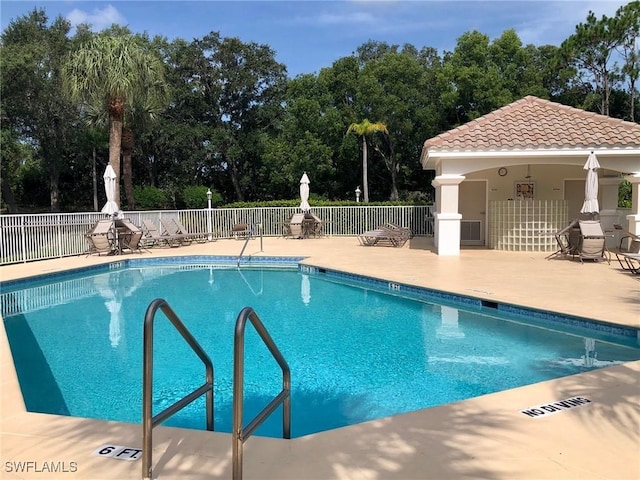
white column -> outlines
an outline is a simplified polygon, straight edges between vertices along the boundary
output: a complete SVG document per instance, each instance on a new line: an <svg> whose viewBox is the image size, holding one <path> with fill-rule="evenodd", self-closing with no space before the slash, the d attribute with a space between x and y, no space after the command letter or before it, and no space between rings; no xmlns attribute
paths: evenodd
<svg viewBox="0 0 640 480"><path fill-rule="evenodd" d="M615 177L600 177L599 184L601 195L601 200L599 216L602 226L605 231L614 231L613 225L618 222L618 194L619 186L622 181L621 177L617 176ZM613 237L607 237L607 246L612 247L616 246L618 240Z"/></svg>
<svg viewBox="0 0 640 480"><path fill-rule="evenodd" d="M459 185L466 178L461 175L456 175L447 174L436 176L432 183L436 190L436 211L434 215L434 239L437 255L458 256L460 253L460 221L462 217L458 210Z"/></svg>
<svg viewBox="0 0 640 480"><path fill-rule="evenodd" d="M640 173L636 173L633 175L625 176L625 179L629 181L632 185L632 199L631 214L626 216L628 223L627 230L632 233L640 236Z"/></svg>

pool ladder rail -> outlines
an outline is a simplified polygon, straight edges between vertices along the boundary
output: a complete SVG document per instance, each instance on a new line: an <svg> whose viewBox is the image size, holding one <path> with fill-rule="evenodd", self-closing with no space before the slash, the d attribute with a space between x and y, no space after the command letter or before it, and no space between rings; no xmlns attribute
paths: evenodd
<svg viewBox="0 0 640 480"><path fill-rule="evenodd" d="M249 240L255 237L254 233L257 227L259 227L260 233L259 238L260 236L260 252L263 252L263 241L262 228L262 224L254 224L248 231L242 248L240 253L237 259L237 268L241 267L240 266L241 259L247 246Z"/></svg>
<svg viewBox="0 0 640 480"><path fill-rule="evenodd" d="M214 430L213 373L213 365L209 357L164 299L154 299L146 310L144 321L143 374L143 454L142 479L148 480L152 479L152 429L201 396L206 395L206 427L210 432ZM233 409L232 456L233 480L242 480L243 444L254 432L276 409L279 405L283 404L283 438L290 439L291 408L290 401L290 370L286 361L256 313L251 307L245 307L238 315L234 335ZM205 381L203 385L154 416L152 411L153 397L153 328L155 316L159 308L162 311L205 365ZM242 422L244 401L243 393L244 377L244 334L247 321L252 324L281 368L283 386L280 393L243 428Z"/></svg>

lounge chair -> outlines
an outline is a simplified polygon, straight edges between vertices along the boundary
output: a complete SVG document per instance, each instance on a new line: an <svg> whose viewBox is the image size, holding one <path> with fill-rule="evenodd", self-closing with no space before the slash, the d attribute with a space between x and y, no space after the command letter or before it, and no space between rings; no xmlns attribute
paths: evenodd
<svg viewBox="0 0 640 480"><path fill-rule="evenodd" d="M179 228L172 219L161 219L160 221L162 228L162 235L172 237L175 239L179 240L182 245L190 245L193 240L187 235L180 233Z"/></svg>
<svg viewBox="0 0 640 480"><path fill-rule="evenodd" d="M622 268L636 274L640 274L640 236L624 230L620 224L614 224L614 229L622 233L618 247L611 252L615 254L617 260Z"/></svg>
<svg viewBox="0 0 640 480"><path fill-rule="evenodd" d="M578 249L576 253L582 263L584 259L588 259L598 261L605 259L610 263L610 256L607 256L608 252L606 248L606 237L602 228L600 221L596 220L579 220L580 234L580 239Z"/></svg>
<svg viewBox="0 0 640 480"><path fill-rule="evenodd" d="M114 250L112 240L114 237L113 220L98 220L87 232L85 236L89 244L89 248L87 256L96 253L100 255L103 253L112 254Z"/></svg>
<svg viewBox="0 0 640 480"><path fill-rule="evenodd" d="M207 241L210 235L209 233L205 232L189 232L179 219L173 219L172 221L174 222L177 228L178 233L186 236L191 239L201 243L203 243Z"/></svg>
<svg viewBox="0 0 640 480"><path fill-rule="evenodd" d="M146 236L145 240L148 242L148 246L163 246L178 247L181 243L180 239L170 235L161 235L160 232L153 222L149 220L143 220L143 230Z"/></svg>
<svg viewBox="0 0 640 480"><path fill-rule="evenodd" d="M616 256L618 261L624 270L627 270L635 274L640 275L640 253L636 253L616 252Z"/></svg>
<svg viewBox="0 0 640 480"><path fill-rule="evenodd" d="M383 228L387 228L393 232L399 237L402 242L402 246L407 241L412 238L413 235L410 229L406 227L403 227L394 223L387 222L383 226Z"/></svg>
<svg viewBox="0 0 640 480"><path fill-rule="evenodd" d="M366 246L383 246L402 247L408 241L411 236L411 231L407 228L390 223L386 223L373 230L367 231L357 237L361 245Z"/></svg>
<svg viewBox="0 0 640 480"><path fill-rule="evenodd" d="M129 250L132 252L136 252L141 253L141 241L144 234L142 230L128 219L116 220L116 227L118 234L118 246L120 253L124 250Z"/></svg>

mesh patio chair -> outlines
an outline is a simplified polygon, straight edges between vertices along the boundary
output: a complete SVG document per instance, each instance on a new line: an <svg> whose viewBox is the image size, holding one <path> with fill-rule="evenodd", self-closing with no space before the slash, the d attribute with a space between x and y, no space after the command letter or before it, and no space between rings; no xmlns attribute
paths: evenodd
<svg viewBox="0 0 640 480"><path fill-rule="evenodd" d="M118 233L118 247L120 251L124 250L128 250L132 252L142 253L142 238L144 234L141 228L137 226L129 219L121 219L116 221L116 225Z"/></svg>
<svg viewBox="0 0 640 480"><path fill-rule="evenodd" d="M640 274L640 236L623 229L621 225L617 224L614 224L614 229L622 234L617 248L612 250L615 255L618 262L622 268L636 274Z"/></svg>
<svg viewBox="0 0 640 480"><path fill-rule="evenodd" d="M251 231L248 224L244 223L237 223L232 226L231 237L234 237L236 239L246 238L246 237L251 235Z"/></svg>
<svg viewBox="0 0 640 480"><path fill-rule="evenodd" d="M565 257L569 256L574 257L577 253L579 242L579 233L578 220L574 218L568 225L554 234L558 247L556 251L547 256L546 259L550 259L559 256Z"/></svg>
<svg viewBox="0 0 640 480"><path fill-rule="evenodd" d="M302 213L296 213L291 216L289 220L285 224L285 236L289 236L292 238L298 239L303 238L303 223L305 219L305 215Z"/></svg>
<svg viewBox="0 0 640 480"><path fill-rule="evenodd" d="M112 254L114 250L114 246L112 240L114 237L113 220L98 220L87 232L85 235L89 245L87 256L93 254L101 255L103 253Z"/></svg>
<svg viewBox="0 0 640 480"><path fill-rule="evenodd" d="M596 220L579 220L580 234L580 240L577 255L580 259L581 263L586 259L598 261L605 259L610 263L610 255L608 256L608 252L606 246L606 237L602 228L600 221Z"/></svg>

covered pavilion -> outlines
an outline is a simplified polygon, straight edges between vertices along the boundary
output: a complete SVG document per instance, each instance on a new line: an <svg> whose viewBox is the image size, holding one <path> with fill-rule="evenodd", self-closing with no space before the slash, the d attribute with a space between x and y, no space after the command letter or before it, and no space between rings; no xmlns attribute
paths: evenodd
<svg viewBox="0 0 640 480"><path fill-rule="evenodd" d="M614 223L623 223L631 233L640 234L640 124L620 120L552 102L532 96L528 96L454 129L425 141L420 161L425 170L435 170L436 176L432 183L436 190L434 221L436 251L440 255L458 256L462 245L484 245L495 249L525 251L548 251L554 248L553 239L549 234L563 226L571 219L580 217L579 209L584 199L585 163L590 153L594 151L600 164L599 177L600 219L605 229L612 229ZM624 178L632 183L632 210L618 209L618 187Z"/></svg>

